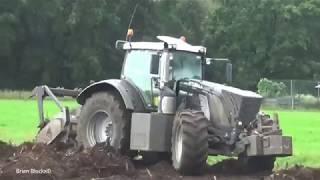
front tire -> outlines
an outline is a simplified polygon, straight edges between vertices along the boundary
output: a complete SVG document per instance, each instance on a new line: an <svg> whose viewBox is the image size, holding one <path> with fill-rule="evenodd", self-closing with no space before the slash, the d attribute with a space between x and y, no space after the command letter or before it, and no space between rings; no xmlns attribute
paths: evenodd
<svg viewBox="0 0 320 180"><path fill-rule="evenodd" d="M86 148L90 148L99 143L104 143L109 141L110 145L122 153L126 153L129 151L130 135L130 122L131 114L127 111L123 102L120 95L113 91L106 91L104 92L99 92L92 94L92 96L88 98L82 108L80 115L79 123L77 129L77 141L81 144Z"/></svg>
<svg viewBox="0 0 320 180"><path fill-rule="evenodd" d="M204 170L206 166L206 162L208 154L208 142L207 138L208 136L207 127L208 121L204 115L202 111L187 110L177 113L174 121L172 133L172 160L174 168L183 174L188 175L192 175L201 174Z"/></svg>

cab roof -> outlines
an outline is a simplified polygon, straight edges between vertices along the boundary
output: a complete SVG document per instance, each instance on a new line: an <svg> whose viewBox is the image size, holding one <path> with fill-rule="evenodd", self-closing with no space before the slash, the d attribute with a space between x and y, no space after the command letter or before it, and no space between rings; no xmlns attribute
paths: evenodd
<svg viewBox="0 0 320 180"><path fill-rule="evenodd" d="M196 53L201 53L205 54L206 52L206 48L202 46L195 46L191 45L180 39L168 36L157 36L157 40L158 39L162 42L125 42L123 45L123 49L126 50L135 49L154 50L159 50L159 51L163 50L167 48L170 49L174 49L180 51L184 51Z"/></svg>

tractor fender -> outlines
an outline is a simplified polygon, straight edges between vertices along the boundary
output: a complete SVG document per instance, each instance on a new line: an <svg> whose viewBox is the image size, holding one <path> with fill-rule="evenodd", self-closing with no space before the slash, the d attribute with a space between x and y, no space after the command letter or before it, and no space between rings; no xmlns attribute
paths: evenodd
<svg viewBox="0 0 320 180"><path fill-rule="evenodd" d="M135 108L134 103L132 97L130 97L130 93L131 89L129 86L128 82L123 82L126 80L113 79L109 79L111 80L104 80L91 84L81 91L79 95L77 97L77 102L82 105L85 103L86 99L90 97L93 93L101 91L112 90L116 91L120 94L125 105L126 109L130 110L134 110Z"/></svg>

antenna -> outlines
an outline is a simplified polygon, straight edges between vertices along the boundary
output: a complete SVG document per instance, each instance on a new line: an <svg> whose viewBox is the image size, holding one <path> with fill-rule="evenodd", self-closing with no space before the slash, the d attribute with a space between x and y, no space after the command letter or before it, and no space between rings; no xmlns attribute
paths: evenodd
<svg viewBox="0 0 320 180"><path fill-rule="evenodd" d="M128 31L129 33L129 29L131 29L132 33L132 36L131 34L130 39L129 39L130 41L133 34L133 31L132 31L131 26L134 16L136 12L137 6L138 8L138 3L137 3L134 8L133 12L132 12L128 27ZM126 41L128 41L128 33L127 33L126 37Z"/></svg>

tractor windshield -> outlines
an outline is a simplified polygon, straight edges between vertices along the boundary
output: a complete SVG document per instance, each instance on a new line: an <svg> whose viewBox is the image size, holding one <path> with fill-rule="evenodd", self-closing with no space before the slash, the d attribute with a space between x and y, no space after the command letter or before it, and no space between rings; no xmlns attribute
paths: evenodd
<svg viewBox="0 0 320 180"><path fill-rule="evenodd" d="M202 79L202 69L201 56L197 54L183 51L175 51L170 54L171 65L172 69L172 79L174 80L178 80L186 78L191 79Z"/></svg>

